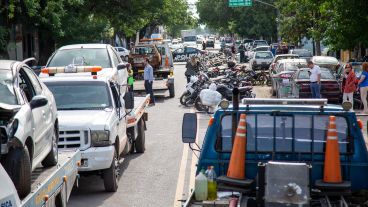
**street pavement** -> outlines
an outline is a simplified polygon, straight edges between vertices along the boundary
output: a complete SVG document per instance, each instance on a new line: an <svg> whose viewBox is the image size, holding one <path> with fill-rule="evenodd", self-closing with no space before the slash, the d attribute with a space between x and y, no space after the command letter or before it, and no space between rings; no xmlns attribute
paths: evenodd
<svg viewBox="0 0 368 207"><path fill-rule="evenodd" d="M176 98L164 98L156 99L156 106L148 108L148 118L146 136L146 151L142 154L133 154L125 156L120 160L121 176L119 182L119 187L117 193L108 193L104 191L103 180L98 176L92 175L87 177L82 176L79 182L79 187L73 190L68 206L75 207L93 206L145 207L158 207L181 206L180 200L186 199L190 195L190 190L194 185L195 166L197 159L187 145L184 145L181 141L181 128L183 113L194 112L194 109L181 106L179 102L179 98L185 88L186 80L184 75L185 69L185 63L176 63L174 68L175 78L175 86ZM202 140L206 130L209 118L209 114L198 113L198 138L197 143L201 146ZM270 89L266 87L254 87L257 97L269 97Z"/></svg>

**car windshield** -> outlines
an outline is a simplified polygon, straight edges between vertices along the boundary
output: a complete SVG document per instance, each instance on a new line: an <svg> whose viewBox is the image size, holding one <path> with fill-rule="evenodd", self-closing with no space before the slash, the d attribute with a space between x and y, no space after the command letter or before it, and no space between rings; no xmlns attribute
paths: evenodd
<svg viewBox="0 0 368 207"><path fill-rule="evenodd" d="M335 79L333 75L330 71L329 69L324 69L324 68L322 69L321 67L321 79L329 80L334 79ZM309 79L310 77L308 71L310 70L301 70L298 77L300 79Z"/></svg>
<svg viewBox="0 0 368 207"><path fill-rule="evenodd" d="M300 57L297 56L278 56L277 58L276 56L275 62L276 62L283 59L296 59Z"/></svg>
<svg viewBox="0 0 368 207"><path fill-rule="evenodd" d="M195 36L187 36L183 38L183 41L186 42L193 42L197 40L197 37Z"/></svg>
<svg viewBox="0 0 368 207"><path fill-rule="evenodd" d="M304 63L297 62L293 63L288 62L290 63L285 63L285 70L288 71L295 71L299 69L300 68L304 68L308 66Z"/></svg>
<svg viewBox="0 0 368 207"><path fill-rule="evenodd" d="M135 47L132 54L137 54L142 55L155 53L153 51L153 48L151 47Z"/></svg>
<svg viewBox="0 0 368 207"><path fill-rule="evenodd" d="M259 47L254 50L256 51L269 51L269 48L267 47Z"/></svg>
<svg viewBox="0 0 368 207"><path fill-rule="evenodd" d="M103 82L99 82L91 81L92 82L84 81L75 82L69 81L71 82L45 82L45 83L54 95L56 103L58 110L102 110L108 108L112 106L110 98L107 84Z"/></svg>
<svg viewBox="0 0 368 207"><path fill-rule="evenodd" d="M296 54L300 56L301 57L312 57L312 53L310 51L306 50L295 50L291 53L294 54Z"/></svg>
<svg viewBox="0 0 368 207"><path fill-rule="evenodd" d="M225 38L225 43L232 43L232 38Z"/></svg>
<svg viewBox="0 0 368 207"><path fill-rule="evenodd" d="M255 58L264 59L266 59L273 58L273 57L272 53L268 52L257 52Z"/></svg>
<svg viewBox="0 0 368 207"><path fill-rule="evenodd" d="M304 114L292 115L283 115L281 113L276 116L269 114L247 114L246 123L247 121L247 131L246 135L247 139L247 152L286 152L315 153L324 153L325 149L326 136L329 117L328 115L308 115ZM219 139L217 143L216 150L224 152L231 152L232 148L232 115L224 115L221 120L221 127ZM349 147L348 123L345 117L340 116L336 116L336 123L337 135L340 148L340 153L346 153L350 151Z"/></svg>
<svg viewBox="0 0 368 207"><path fill-rule="evenodd" d="M14 94L14 90L12 84L12 75L10 71L8 70L1 70L0 68L0 103L11 104L9 105L14 105L18 104L17 101L16 95Z"/></svg>
<svg viewBox="0 0 368 207"><path fill-rule="evenodd" d="M77 49L72 49L58 50L49 62L48 67L59 67L66 66L71 64L75 65L92 66L100 66L104 68L111 68L111 64L108 53L107 49L103 48L75 48Z"/></svg>

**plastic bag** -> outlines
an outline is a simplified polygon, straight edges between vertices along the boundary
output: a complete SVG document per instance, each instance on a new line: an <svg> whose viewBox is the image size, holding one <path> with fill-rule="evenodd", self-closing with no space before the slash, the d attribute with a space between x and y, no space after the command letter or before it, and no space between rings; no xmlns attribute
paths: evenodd
<svg viewBox="0 0 368 207"><path fill-rule="evenodd" d="M220 102L222 98L221 94L215 90L207 89L203 89L200 93L200 98L203 105L209 106L213 106L213 107L217 106Z"/></svg>
<svg viewBox="0 0 368 207"><path fill-rule="evenodd" d="M215 91L217 90L217 88L216 84L212 83L211 83L209 87L210 90Z"/></svg>

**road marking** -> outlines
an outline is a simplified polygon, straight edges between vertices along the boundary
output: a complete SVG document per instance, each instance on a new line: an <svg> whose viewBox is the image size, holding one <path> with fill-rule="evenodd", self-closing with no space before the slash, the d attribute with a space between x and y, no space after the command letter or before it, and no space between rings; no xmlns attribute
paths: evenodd
<svg viewBox="0 0 368 207"><path fill-rule="evenodd" d="M181 200L183 195L183 191L185 179L185 175L187 164L188 155L189 151L189 148L187 144L185 144L183 150L183 152L180 166L178 178L176 192L175 194L174 207L180 207L181 205L181 201L178 200Z"/></svg>

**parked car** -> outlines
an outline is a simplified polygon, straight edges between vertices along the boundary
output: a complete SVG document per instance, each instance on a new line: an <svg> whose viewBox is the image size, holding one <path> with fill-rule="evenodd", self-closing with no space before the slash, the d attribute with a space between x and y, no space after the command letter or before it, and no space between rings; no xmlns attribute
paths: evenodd
<svg viewBox="0 0 368 207"><path fill-rule="evenodd" d="M278 92L280 87L289 87L290 85L290 79L295 72L296 71L300 68L307 67L307 61L304 59L282 59L284 60L279 60L276 65L275 68L270 70L270 75L272 86L272 95L276 95L278 98L279 96Z"/></svg>
<svg viewBox="0 0 368 207"><path fill-rule="evenodd" d="M177 49L182 48L184 47L182 43L181 43L177 40L173 40L171 46L170 44L170 48L172 51Z"/></svg>
<svg viewBox="0 0 368 207"><path fill-rule="evenodd" d="M255 52L264 51L271 51L270 46L260 46L255 48L254 48L245 52L245 56L249 58L252 58L253 57Z"/></svg>
<svg viewBox="0 0 368 207"><path fill-rule="evenodd" d="M250 66L253 70L262 69L268 69L274 57L273 56L272 52L268 51L258 51L260 52L255 52L251 60L250 61Z"/></svg>
<svg viewBox="0 0 368 207"><path fill-rule="evenodd" d="M243 42L243 44L252 43L253 43L254 40L252 39L244 39Z"/></svg>
<svg viewBox="0 0 368 207"><path fill-rule="evenodd" d="M210 47L214 48L215 46L215 40L213 39L208 39L206 42L206 47Z"/></svg>
<svg viewBox="0 0 368 207"><path fill-rule="evenodd" d="M57 110L53 94L50 91L39 79L33 71L23 62L7 60L0 60L0 130L1 152L1 163L14 183L18 193L19 197L23 198L31 192L31 174L34 169L41 164L45 167L53 166L57 164L58 160L58 151L57 147L58 139L58 125Z"/></svg>
<svg viewBox="0 0 368 207"><path fill-rule="evenodd" d="M311 59L312 62L317 65L321 67L327 68L331 70L332 73L337 73L337 71L340 65L338 60L334 57L326 56L313 56Z"/></svg>
<svg viewBox="0 0 368 207"><path fill-rule="evenodd" d="M129 60L128 62L132 65L133 69L143 69L144 67L144 59L148 57L150 61L150 65L155 69L159 69L161 65L162 62L160 53L158 49L155 44L151 44L141 43L132 48L132 50L129 56Z"/></svg>
<svg viewBox="0 0 368 207"><path fill-rule="evenodd" d="M128 61L129 56L130 52L129 50L123 47L115 47L115 51L116 50L118 54L123 60Z"/></svg>
<svg viewBox="0 0 368 207"><path fill-rule="evenodd" d="M335 78L332 72L327 68L321 68L321 98L326 98L329 102L338 103L340 102L341 94L340 89L340 85L336 79ZM303 68L294 73L291 82L292 87L292 91L295 96L295 97L304 98L310 98L311 96L310 83L309 68Z"/></svg>
<svg viewBox="0 0 368 207"><path fill-rule="evenodd" d="M190 47L183 47L185 48L180 48L176 50L173 52L174 62L181 62L189 60L191 56L200 56L200 55L205 53L205 51L196 48Z"/></svg>
<svg viewBox="0 0 368 207"><path fill-rule="evenodd" d="M252 48L256 48L260 46L269 46L268 42L265 40L254 40L252 46Z"/></svg>
<svg viewBox="0 0 368 207"><path fill-rule="evenodd" d="M274 69L278 61L284 59L298 59L299 57L298 55L294 54L283 54L279 55L276 55L271 63L270 68L270 70Z"/></svg>
<svg viewBox="0 0 368 207"><path fill-rule="evenodd" d="M294 54L299 55L300 58L304 59L308 60L307 61L311 59L313 55L312 54L309 50L303 49L291 49L290 51L289 49L289 54Z"/></svg>

